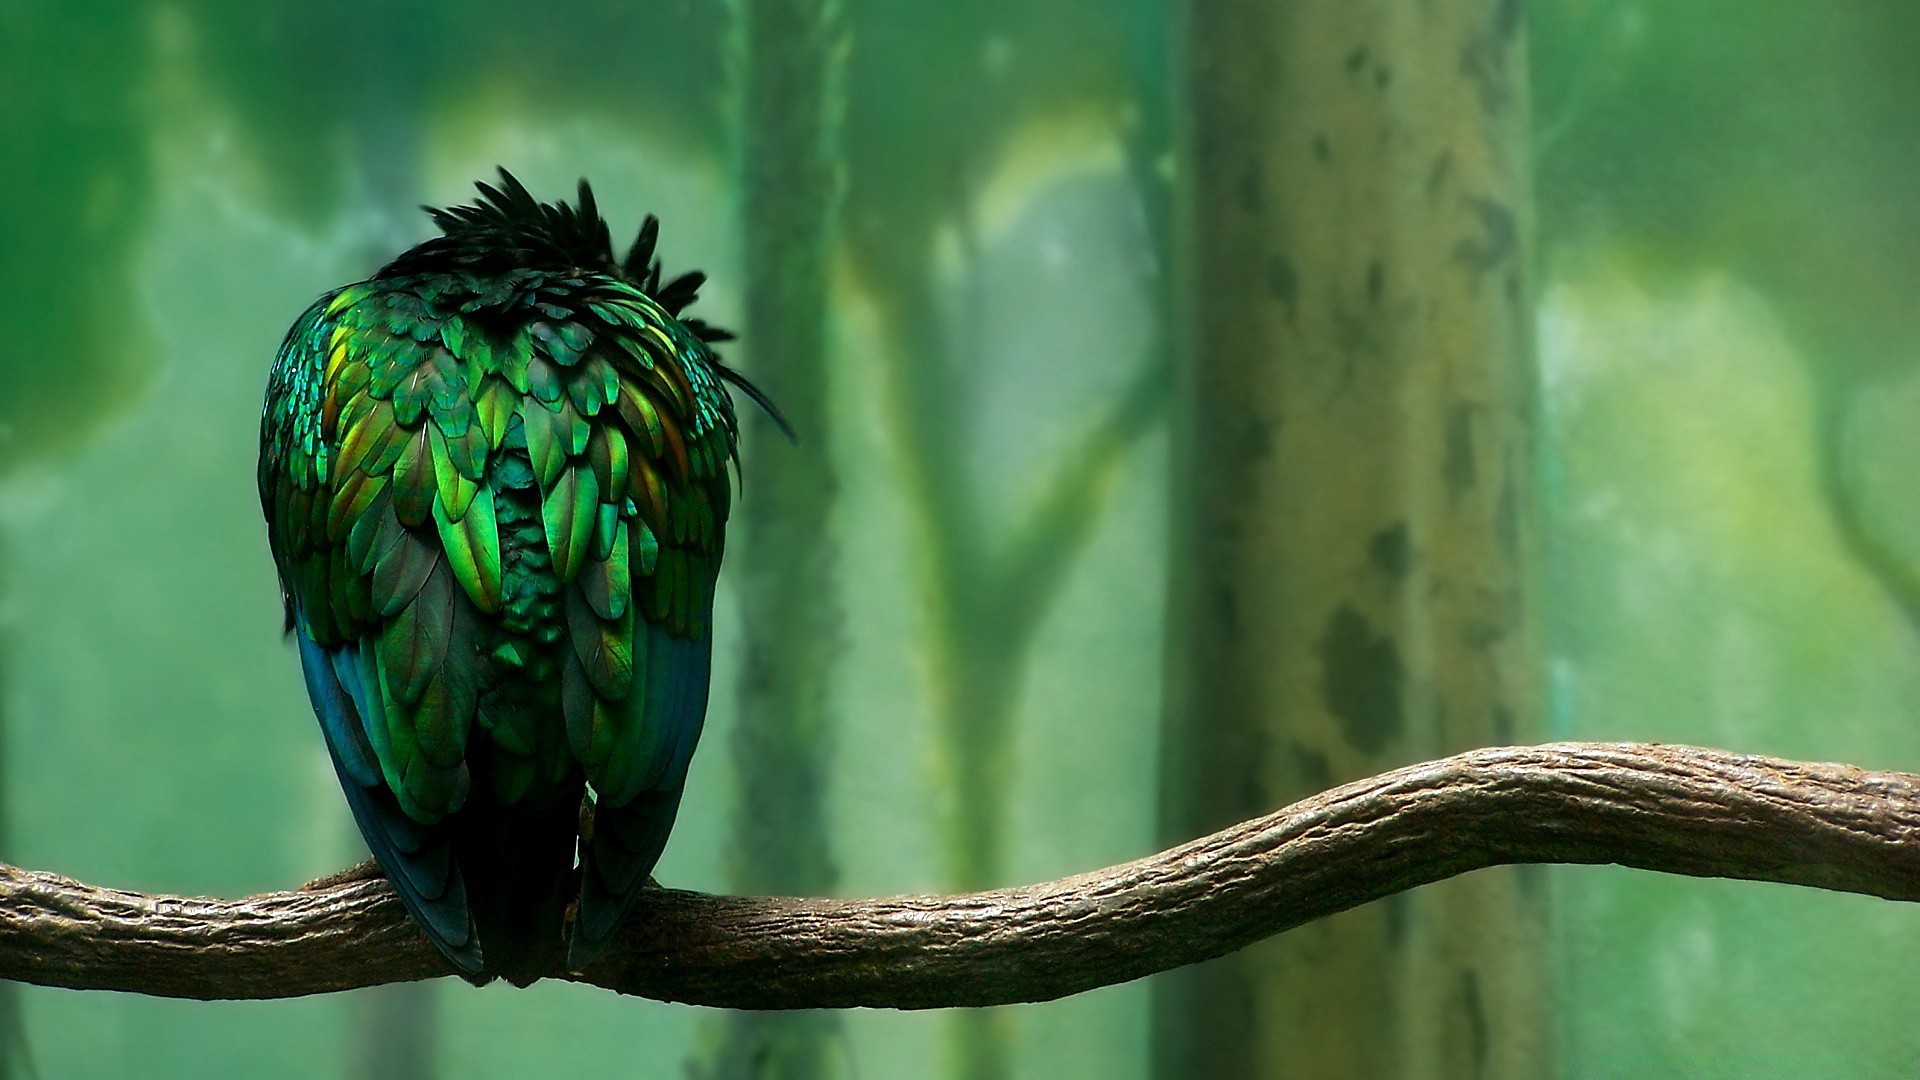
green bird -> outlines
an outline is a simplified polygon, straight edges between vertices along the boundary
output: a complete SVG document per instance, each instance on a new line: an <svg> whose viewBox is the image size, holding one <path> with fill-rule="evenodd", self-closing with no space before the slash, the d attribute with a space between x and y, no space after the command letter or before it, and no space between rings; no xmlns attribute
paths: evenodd
<svg viewBox="0 0 1920 1080"><path fill-rule="evenodd" d="M621 261L584 179L575 205L538 203L505 169L473 205L428 210L442 234L405 251L368 280L324 294L291 327L272 367L263 414L258 480L290 635L296 640L311 702L357 826L415 922L465 978L529 983L564 962L577 971L603 949L661 854L674 820L708 700L715 584L722 557L738 428L726 382L743 389L785 428L772 404L709 348L731 335L680 315L705 279L697 271L662 284L651 215Z"/></svg>

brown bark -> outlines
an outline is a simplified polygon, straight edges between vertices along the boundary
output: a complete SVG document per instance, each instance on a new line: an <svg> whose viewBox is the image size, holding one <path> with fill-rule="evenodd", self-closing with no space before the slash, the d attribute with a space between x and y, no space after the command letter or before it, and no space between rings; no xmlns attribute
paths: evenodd
<svg viewBox="0 0 1920 1080"><path fill-rule="evenodd" d="M1488 867L1520 863L1610 863L1680 874L1770 881L1920 901L1920 776L1651 744L1551 744L1475 751L1358 781L1139 861L1042 885L963 895L847 900L722 897L672 890L651 891L640 901L610 955L574 980L651 998L734 1008L937 1008L1048 1000L1222 955L1264 937L1429 883ZM0 867L0 978L47 985L206 999L287 997L432 977L448 973L380 878L336 877L305 890L228 900L151 896L85 885L51 874Z"/></svg>

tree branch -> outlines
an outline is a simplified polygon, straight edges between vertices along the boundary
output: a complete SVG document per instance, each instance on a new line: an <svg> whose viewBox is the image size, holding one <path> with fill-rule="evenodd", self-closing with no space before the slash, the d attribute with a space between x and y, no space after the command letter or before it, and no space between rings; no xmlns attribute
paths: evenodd
<svg viewBox="0 0 1920 1080"><path fill-rule="evenodd" d="M1146 859L1047 884L967 895L848 900L721 897L674 890L653 890L640 901L610 956L573 978L628 994L730 1008L852 1007L929 1008L1047 1000L1222 955L1259 939L1382 897L1484 867L1512 863L1611 863L1686 875L1775 881L1905 900L1920 899L1920 777L1653 744L1556 744L1475 751L1354 782ZM0 977L39 984L205 999L290 997L445 974L440 961L410 923L384 880L351 880L232 901L150 896L83 885L55 875L0 867Z"/></svg>

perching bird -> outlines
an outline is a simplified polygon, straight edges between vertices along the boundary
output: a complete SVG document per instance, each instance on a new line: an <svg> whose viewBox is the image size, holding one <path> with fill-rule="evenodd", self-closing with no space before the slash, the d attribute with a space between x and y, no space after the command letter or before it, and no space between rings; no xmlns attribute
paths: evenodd
<svg viewBox="0 0 1920 1080"><path fill-rule="evenodd" d="M652 216L620 262L584 179L577 206L540 204L505 170L474 205L428 211L443 234L407 250L371 278L324 295L296 321L278 352L266 394L258 479L290 634L296 639L310 697L351 810L367 843L417 924L461 973L476 983L499 975L522 985L566 962L577 970L603 948L665 847L708 699L712 613L737 435L726 379L780 418L757 390L719 361L707 344L731 335L679 315L705 278L697 271L661 284Z"/></svg>

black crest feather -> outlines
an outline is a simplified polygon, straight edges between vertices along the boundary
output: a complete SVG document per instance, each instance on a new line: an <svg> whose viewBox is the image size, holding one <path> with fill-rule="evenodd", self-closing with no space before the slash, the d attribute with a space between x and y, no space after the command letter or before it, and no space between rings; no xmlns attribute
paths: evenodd
<svg viewBox="0 0 1920 1080"><path fill-rule="evenodd" d="M503 272L523 268L559 271L578 269L616 274L643 290L665 310L676 317L695 300L706 275L696 271L677 276L662 287L660 263L655 254L660 222L649 214L623 260L615 261L608 224L601 216L589 182L580 179L576 203L542 203L513 175L502 167L498 186L483 182L475 184L481 196L470 204L442 208L422 207L443 233L409 249L379 270L376 279L442 271Z"/></svg>
<svg viewBox="0 0 1920 1080"><path fill-rule="evenodd" d="M510 171L499 168L499 187L483 182L475 184L481 196L471 204L442 208L422 207L442 233L403 252L374 275L378 279L440 272L503 273L518 269L566 271L585 270L620 276L677 319L696 299L707 275L697 270L681 274L662 284L662 265L656 254L660 220L649 213L623 259L615 260L608 225L601 216L588 180L580 179L576 203L540 203ZM765 393L715 358L714 369L726 381L741 389L793 440L794 430ZM733 333L698 319L680 319L696 338L710 344L736 340Z"/></svg>

